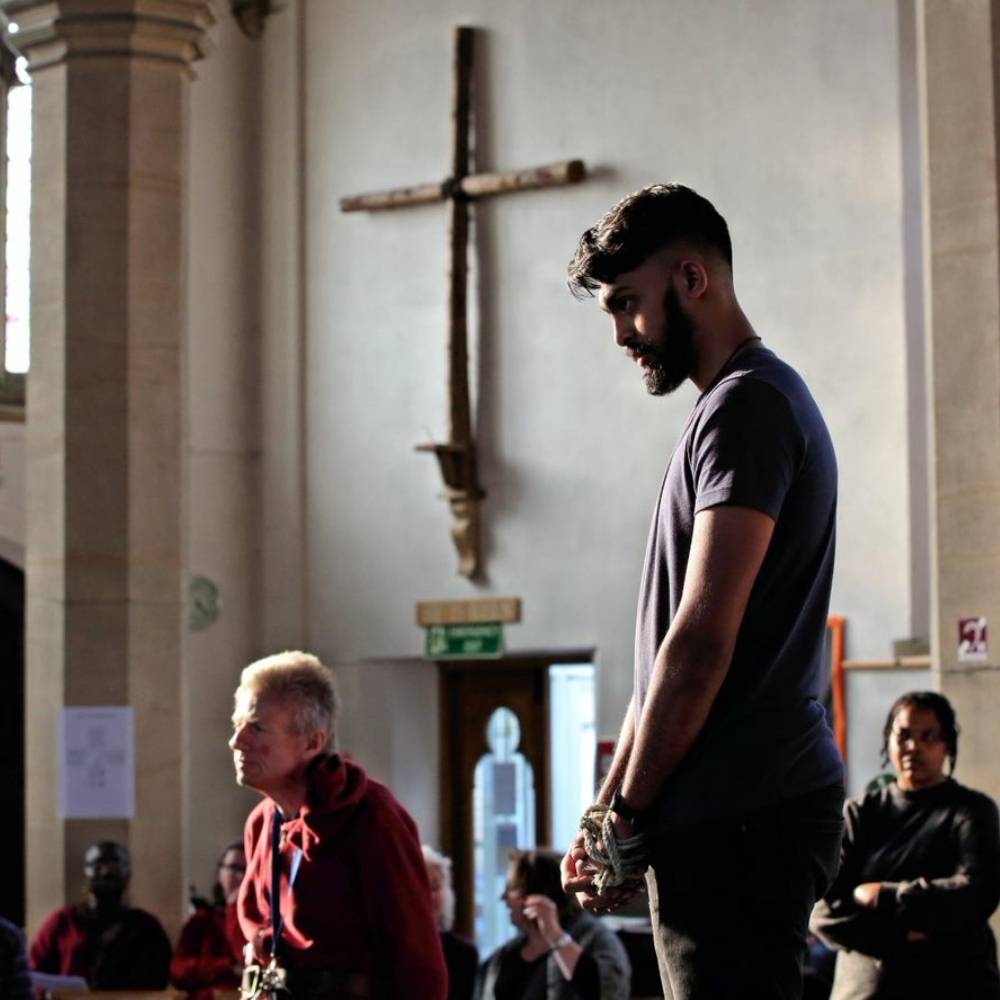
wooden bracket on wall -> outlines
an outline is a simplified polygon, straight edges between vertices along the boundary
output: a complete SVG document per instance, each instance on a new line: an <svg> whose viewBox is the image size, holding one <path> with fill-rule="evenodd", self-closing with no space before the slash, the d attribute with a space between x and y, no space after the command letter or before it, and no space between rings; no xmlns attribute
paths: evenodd
<svg viewBox="0 0 1000 1000"><path fill-rule="evenodd" d="M263 35L267 17L282 10L286 5L287 0L230 0L232 13L244 34L251 38L259 38Z"/></svg>
<svg viewBox="0 0 1000 1000"><path fill-rule="evenodd" d="M475 444L471 439L467 444L432 443L415 446L417 451L434 453L437 457L444 485L441 496L449 502L452 516L451 535L459 556L458 573L470 579L478 574L480 567L479 524L480 502L487 495L478 485Z"/></svg>

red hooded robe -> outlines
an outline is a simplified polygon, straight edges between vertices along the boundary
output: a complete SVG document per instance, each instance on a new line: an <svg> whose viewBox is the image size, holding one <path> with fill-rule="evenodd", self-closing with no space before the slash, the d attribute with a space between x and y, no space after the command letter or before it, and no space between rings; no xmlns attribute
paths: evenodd
<svg viewBox="0 0 1000 1000"><path fill-rule="evenodd" d="M241 978L235 968L242 965L244 943L234 904L229 904L222 914L212 909L201 909L194 913L184 925L170 964L171 977L175 985L187 991L196 1000L212 1000L215 989L231 991L239 987Z"/></svg>
<svg viewBox="0 0 1000 1000"><path fill-rule="evenodd" d="M280 910L283 921L279 950L279 963L290 969L334 969L371 976L376 997L445 1000L448 980L432 908L428 881L415 822L385 786L367 777L362 768L335 755L318 760L310 770L308 799L298 815L282 824ZM244 937L253 944L257 960L265 964L271 957L271 828L276 805L266 797L250 814L245 829L247 872L238 897L238 914ZM296 848L303 851L291 890L288 883Z"/></svg>

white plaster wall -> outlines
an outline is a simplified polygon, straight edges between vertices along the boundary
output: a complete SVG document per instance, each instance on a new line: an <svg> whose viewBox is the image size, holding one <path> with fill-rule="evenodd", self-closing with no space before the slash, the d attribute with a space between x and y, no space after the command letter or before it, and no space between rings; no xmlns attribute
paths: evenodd
<svg viewBox="0 0 1000 1000"><path fill-rule="evenodd" d="M24 553L25 537L25 425L21 423L0 421L0 558L22 569L25 565Z"/></svg>
<svg viewBox="0 0 1000 1000"><path fill-rule="evenodd" d="M221 616L207 629L188 632L184 648L185 818L185 880L207 893L214 881L216 861L225 845L242 837L243 822L257 795L236 788L228 746L233 693L241 667L258 656L259 580L259 242L260 44L243 37L228 11L220 9L214 36L215 50L194 68L198 76L191 89L188 212L189 237L187 374L188 418L186 541L188 573L211 578L221 594Z"/></svg>
<svg viewBox="0 0 1000 1000"><path fill-rule="evenodd" d="M371 776L388 784L416 821L423 841L440 845L439 814L439 731L434 723L438 710L438 682L436 665L422 659L340 664L335 671L341 703L338 727L340 749L355 758Z"/></svg>
<svg viewBox="0 0 1000 1000"><path fill-rule="evenodd" d="M422 637L413 624L413 603L427 597L517 594L524 599L524 622L507 630L510 647L596 646L600 731L613 733L630 690L634 607L643 544L655 490L694 393L687 387L668 399L647 398L633 366L612 349L608 324L593 304L575 304L563 288L564 267L579 234L621 195L652 181L678 179L709 195L730 222L735 244L737 289L759 333L806 377L828 419L841 466L840 546L832 608L848 618L848 656L882 656L910 627L899 63L895 4L814 0L623 0L617 4L556 0L547 3L425 0L418 19L403 0L313 0L304 4L306 55L304 68L307 428L308 625L310 642L333 663L420 655ZM345 194L442 178L448 163L451 31L460 23L482 27L479 72L482 165L498 169L582 156L595 175L578 188L504 197L480 210L482 369L478 400L487 577L475 585L457 577L436 465L412 446L444 434L446 213L440 205L370 216L340 214L336 199Z"/></svg>

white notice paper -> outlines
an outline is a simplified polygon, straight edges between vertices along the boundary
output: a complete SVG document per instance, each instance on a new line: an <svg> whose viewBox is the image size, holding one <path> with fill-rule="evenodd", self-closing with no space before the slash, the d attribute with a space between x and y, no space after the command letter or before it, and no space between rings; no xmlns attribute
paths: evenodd
<svg viewBox="0 0 1000 1000"><path fill-rule="evenodd" d="M72 991L84 993L88 992L88 985L85 979L79 976L66 976L30 971L29 976L32 989L47 994L54 991Z"/></svg>
<svg viewBox="0 0 1000 1000"><path fill-rule="evenodd" d="M133 711L130 706L96 706L92 707L66 707L62 708L59 738L59 814L61 818L132 818L134 814L134 736Z"/></svg>

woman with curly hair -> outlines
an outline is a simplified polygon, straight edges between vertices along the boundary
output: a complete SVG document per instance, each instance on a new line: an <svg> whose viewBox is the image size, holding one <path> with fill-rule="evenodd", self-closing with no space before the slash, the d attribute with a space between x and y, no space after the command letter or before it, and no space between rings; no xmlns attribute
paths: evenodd
<svg viewBox="0 0 1000 1000"><path fill-rule="evenodd" d="M958 754L959 729L952 706L942 694L918 690L902 695L891 707L883 730L883 755L896 772L896 781L846 803L841 869L831 889L814 910L811 928L838 953L831 1000L865 1000L876 998L998 1000L1000 991L995 942L987 921L1000 901L1000 829L996 805L988 796L957 783L952 776Z"/></svg>

